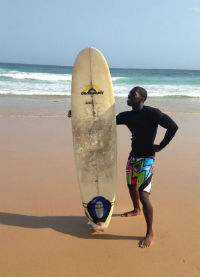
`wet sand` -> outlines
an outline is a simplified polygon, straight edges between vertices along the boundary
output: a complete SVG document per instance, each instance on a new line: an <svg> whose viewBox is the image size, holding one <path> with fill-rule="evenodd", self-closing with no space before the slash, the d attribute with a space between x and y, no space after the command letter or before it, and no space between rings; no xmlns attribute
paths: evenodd
<svg viewBox="0 0 200 277"><path fill-rule="evenodd" d="M169 114L179 124L179 130L173 141L161 152L157 154L155 174L153 181L153 190L151 198L154 208L154 230L156 234L156 240L153 246L147 249L138 248L138 242L145 236L145 224L143 215L129 218L120 218L119 214L132 208L125 181L125 165L130 146L130 135L125 126L118 126L118 182L114 214L108 229L103 233L92 233L88 225L82 208L74 163L70 120L65 117L65 113L69 108L69 100L65 105L65 99L42 99L33 98L31 103L29 99L13 98L9 100L4 97L1 102L2 108L0 112L0 125L1 129L0 142L0 160L1 168L0 201L1 205L0 214L0 276L133 276L200 276L200 242L199 237L200 223L199 219L200 207L199 197L200 193L199 179L200 147L200 114L195 110L178 110L168 107ZM159 129L157 142L161 141L164 131ZM124 107L117 102L117 112L121 111Z"/></svg>

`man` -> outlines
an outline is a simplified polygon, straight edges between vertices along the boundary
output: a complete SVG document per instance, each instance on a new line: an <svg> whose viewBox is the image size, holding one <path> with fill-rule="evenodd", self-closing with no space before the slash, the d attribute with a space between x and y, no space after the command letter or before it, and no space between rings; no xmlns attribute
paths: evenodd
<svg viewBox="0 0 200 277"><path fill-rule="evenodd" d="M155 236L152 228L153 220L153 208L149 199L149 196L151 192L151 181L153 173L155 153L161 151L170 141L174 136L178 128L175 122L167 115L163 113L158 109L143 105L147 97L147 91L141 87L134 87L129 93L127 102L128 106L132 106L132 111L123 112L117 115L116 120L118 125L124 124L128 127L132 134L132 149L129 155L126 169L127 183L134 209L121 215L122 217L136 216L140 214L140 200L143 207L143 211L147 227L145 239L140 242L139 246L143 248L148 247L153 243ZM156 136L158 125L159 125L167 129L167 130L163 139L159 145L155 145L154 142ZM68 112L68 117L71 117L71 111Z"/></svg>
<svg viewBox="0 0 200 277"><path fill-rule="evenodd" d="M153 167L155 156L155 152L161 151L170 141L174 136L178 128L175 122L170 117L159 110L148 106L144 106L144 103L147 97L147 91L141 87L134 87L130 92L128 96L127 105L132 107L132 111L123 112L117 115L117 124L124 124L128 127L132 134L132 149L129 155L126 170L127 182L134 209L121 215L122 217L137 216L141 213L139 199L141 202L143 207L143 211L147 227L146 237L140 242L139 246L143 248L148 247L153 243L155 236L152 228L153 218L153 208L149 199L149 197L151 190L151 181L153 173ZM158 125L160 125L167 129L167 130L163 139L159 145L155 145L154 142L156 136Z"/></svg>

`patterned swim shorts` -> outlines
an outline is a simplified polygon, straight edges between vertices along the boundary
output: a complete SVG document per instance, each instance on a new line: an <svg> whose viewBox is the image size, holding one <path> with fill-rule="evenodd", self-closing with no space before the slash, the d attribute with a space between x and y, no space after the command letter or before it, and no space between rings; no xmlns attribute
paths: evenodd
<svg viewBox="0 0 200 277"><path fill-rule="evenodd" d="M130 153L128 160L126 170L127 184L129 187L137 185L139 191L145 191L150 193L152 190L152 186L151 181L153 173L154 167L154 163L155 157L153 156L145 158L136 158L131 154Z"/></svg>

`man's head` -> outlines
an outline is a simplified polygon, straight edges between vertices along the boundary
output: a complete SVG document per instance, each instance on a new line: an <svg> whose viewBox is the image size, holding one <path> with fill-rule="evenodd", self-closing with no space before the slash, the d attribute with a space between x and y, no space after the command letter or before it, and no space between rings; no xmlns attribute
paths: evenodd
<svg viewBox="0 0 200 277"><path fill-rule="evenodd" d="M127 103L130 106L137 106L141 104L141 103L143 104L147 98L147 92L144 88L137 86L139 87L134 87L129 93Z"/></svg>

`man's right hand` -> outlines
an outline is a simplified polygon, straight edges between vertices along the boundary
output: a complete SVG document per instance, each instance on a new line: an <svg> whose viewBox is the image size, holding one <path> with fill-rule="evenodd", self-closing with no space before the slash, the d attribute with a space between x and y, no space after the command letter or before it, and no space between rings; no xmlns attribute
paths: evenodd
<svg viewBox="0 0 200 277"><path fill-rule="evenodd" d="M72 113L70 109L68 112L68 117L71 118L72 117Z"/></svg>

